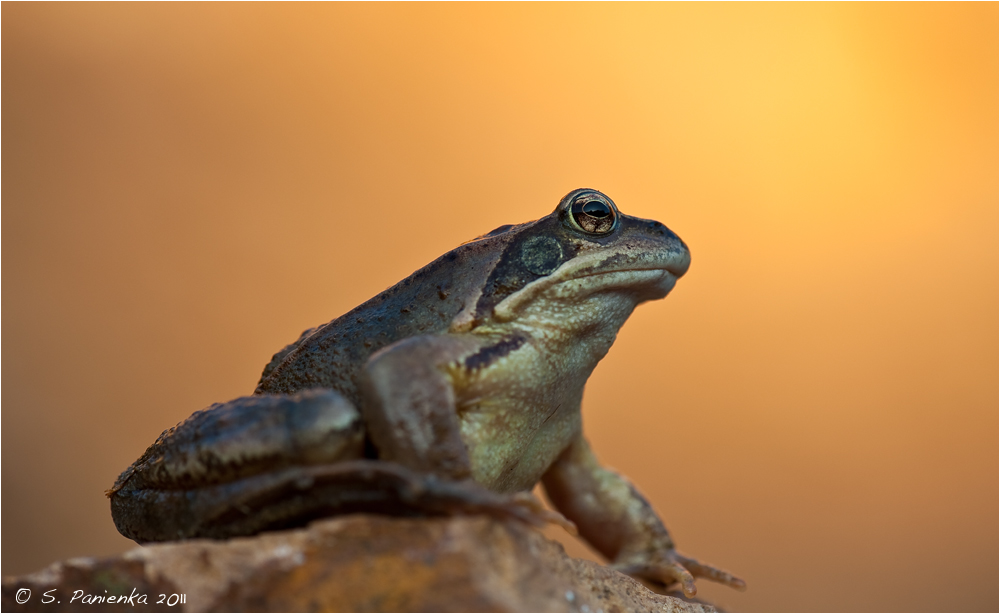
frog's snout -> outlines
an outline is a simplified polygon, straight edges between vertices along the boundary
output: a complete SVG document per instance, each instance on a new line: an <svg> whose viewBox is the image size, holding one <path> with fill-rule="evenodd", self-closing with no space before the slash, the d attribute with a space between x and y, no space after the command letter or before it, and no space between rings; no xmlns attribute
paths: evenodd
<svg viewBox="0 0 1000 614"><path fill-rule="evenodd" d="M653 220L637 218L631 218L634 222L633 231L652 243L647 243L650 253L656 254L656 259L660 261L662 267L676 278L683 276L689 270L691 259L690 251L683 240L663 223Z"/></svg>
<svg viewBox="0 0 1000 614"><path fill-rule="evenodd" d="M659 235L659 239L667 244L665 246L667 253L667 257L666 270L678 278L682 276L688 271L691 261L691 255L687 246L679 236L661 223L657 222L650 222L649 229Z"/></svg>
<svg viewBox="0 0 1000 614"><path fill-rule="evenodd" d="M665 268L678 279L687 272L690 266L691 259L690 252L685 244L678 238L676 238L677 248L672 252L671 257Z"/></svg>

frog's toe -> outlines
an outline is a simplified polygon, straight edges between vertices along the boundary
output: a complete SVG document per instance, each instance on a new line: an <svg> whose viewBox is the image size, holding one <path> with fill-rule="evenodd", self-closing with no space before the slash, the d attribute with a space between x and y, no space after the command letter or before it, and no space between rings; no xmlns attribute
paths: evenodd
<svg viewBox="0 0 1000 614"><path fill-rule="evenodd" d="M572 534L576 535L576 526L561 514L545 507L543 503L530 492L520 492L510 495L498 494L471 480L456 481L442 480L433 476L422 476L415 479L419 480L419 496L413 499L412 503L430 512L449 514L484 514L500 518L512 518L537 527L553 524L560 526Z"/></svg>
<svg viewBox="0 0 1000 614"><path fill-rule="evenodd" d="M679 583L686 597L694 597L697 591L694 578L704 578L721 583L741 591L746 590L746 583L741 579L727 572L682 555L673 550L663 553L615 564L614 568L633 577L667 587Z"/></svg>
<svg viewBox="0 0 1000 614"><path fill-rule="evenodd" d="M536 526L543 526L547 524L554 524L562 528L575 537L578 533L576 525L559 512L545 507L543 503L532 492L518 492L510 497L510 502L515 506L520 508L526 513L525 520Z"/></svg>
<svg viewBox="0 0 1000 614"><path fill-rule="evenodd" d="M657 564L640 564L618 565L613 566L619 571L641 580L651 581L657 585L669 587L676 583L680 584L685 596L692 597L697 593L694 576L684 566L677 562L664 562Z"/></svg>
<svg viewBox="0 0 1000 614"><path fill-rule="evenodd" d="M726 571L701 563L696 560L677 554L677 560L694 576L708 579L725 585L740 591L746 591L746 582L730 573Z"/></svg>

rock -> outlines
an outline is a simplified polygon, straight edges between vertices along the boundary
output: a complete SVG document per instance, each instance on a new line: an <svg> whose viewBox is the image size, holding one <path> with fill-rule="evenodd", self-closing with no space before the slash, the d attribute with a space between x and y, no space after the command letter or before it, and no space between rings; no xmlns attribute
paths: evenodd
<svg viewBox="0 0 1000 614"><path fill-rule="evenodd" d="M392 611L713 612L713 607L653 593L635 580L593 562L568 557L561 546L517 521L500 521L483 516L463 516L447 518L397 518L357 515L317 521L306 528L222 541L198 540L139 547L117 557L102 559L83 558L57 563L35 574L3 580L3 611ZM23 605L16 602L27 594L22 589L30 590L30 597ZM43 605L45 594L54 601Z"/></svg>

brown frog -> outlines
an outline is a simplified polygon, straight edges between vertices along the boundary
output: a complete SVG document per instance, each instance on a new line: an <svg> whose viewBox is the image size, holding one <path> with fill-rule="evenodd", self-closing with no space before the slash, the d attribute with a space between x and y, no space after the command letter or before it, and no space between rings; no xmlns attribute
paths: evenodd
<svg viewBox="0 0 1000 614"><path fill-rule="evenodd" d="M625 478L599 464L582 433L580 405L586 379L613 344L618 330L639 303L664 297L687 270L691 259L686 245L661 223L620 214L612 200L594 189L576 189L563 198L553 213L530 223L504 226L460 246L340 318L308 331L274 356L264 370L254 395L207 408L163 434L108 490L114 519L121 534L141 542L197 537L223 538L300 525L321 516L360 511L399 514L486 513L539 523L572 521L581 535L621 571L656 584L680 584L687 595L695 594L694 577L705 577L742 590L744 582L730 574L681 555L652 507ZM540 481L561 515L545 510L529 491Z"/></svg>

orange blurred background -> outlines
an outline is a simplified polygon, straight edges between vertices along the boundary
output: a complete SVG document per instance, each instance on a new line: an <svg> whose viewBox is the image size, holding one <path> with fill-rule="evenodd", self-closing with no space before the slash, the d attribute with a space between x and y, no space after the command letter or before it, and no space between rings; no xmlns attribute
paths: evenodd
<svg viewBox="0 0 1000 614"><path fill-rule="evenodd" d="M69 556L118 554L134 545L116 533L103 492L161 431L208 404L250 393L270 355L307 328L332 319L467 239L499 226L545 216L570 189L586 185L606 191L625 213L664 221L692 247L693 267L667 300L639 307L590 381L584 401L585 428L601 459L632 478L661 512L683 551L736 572L750 583L742 594L701 581L701 596L733 610L998 610L998 4L960 4L49 4L2 4L3 356L2 573L21 574Z"/></svg>

